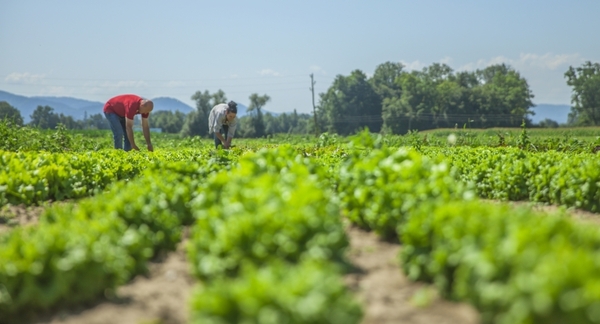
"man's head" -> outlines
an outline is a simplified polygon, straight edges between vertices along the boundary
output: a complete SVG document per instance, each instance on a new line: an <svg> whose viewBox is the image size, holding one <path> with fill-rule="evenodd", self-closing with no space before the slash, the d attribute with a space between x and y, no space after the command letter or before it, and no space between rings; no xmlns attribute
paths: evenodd
<svg viewBox="0 0 600 324"><path fill-rule="evenodd" d="M233 102L235 101L231 101L226 105L228 105L227 110L227 120L231 121L232 120L236 117L237 113L237 103Z"/></svg>
<svg viewBox="0 0 600 324"><path fill-rule="evenodd" d="M139 110L141 114L150 113L153 109L153 103L151 100L143 99L142 99Z"/></svg>

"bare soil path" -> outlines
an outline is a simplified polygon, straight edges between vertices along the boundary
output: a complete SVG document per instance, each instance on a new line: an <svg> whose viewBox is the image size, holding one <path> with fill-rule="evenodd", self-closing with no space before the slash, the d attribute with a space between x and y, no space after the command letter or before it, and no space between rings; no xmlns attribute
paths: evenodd
<svg viewBox="0 0 600 324"><path fill-rule="evenodd" d="M346 226L350 242L348 259L358 270L345 276L345 281L363 307L365 314L362 324L404 323L409 324L434 323L439 324L474 324L479 322L477 311L467 304L453 303L439 298L434 288L429 285L408 280L401 269L398 257L401 245L382 241L373 233L362 230L352 226ZM64 310L48 315L37 316L37 320L24 324L71 324L80 323L101 324L105 323L118 324L178 324L187 322L189 314L188 299L196 282L190 274L186 256L184 239L176 250L150 263L148 275L135 277L130 283L118 288L115 298L102 300L91 306L83 306L77 309ZM28 226L36 224L45 207L4 206L0 212L0 219L6 221L0 223L0 234L17 226ZM570 208L569 213L575 219L600 225L600 215ZM526 202L508 202L508 204L519 206L525 205L531 208L548 212L557 211L560 207L543 205ZM187 237L187 229L183 236ZM490 203L504 203L494 201Z"/></svg>
<svg viewBox="0 0 600 324"><path fill-rule="evenodd" d="M346 229L350 240L349 260L358 268L358 272L347 275L345 279L363 306L365 314L363 324L407 323L412 324L430 323L443 324L464 324L479 323L478 313L470 305L449 302L439 298L434 288L429 285L410 281L404 274L400 267L398 256L401 245L382 241L373 233L350 226Z"/></svg>

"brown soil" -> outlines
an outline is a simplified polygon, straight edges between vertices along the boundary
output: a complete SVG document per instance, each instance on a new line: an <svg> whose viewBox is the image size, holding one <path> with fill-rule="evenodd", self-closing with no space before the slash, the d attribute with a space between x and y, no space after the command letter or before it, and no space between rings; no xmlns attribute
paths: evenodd
<svg viewBox="0 0 600 324"><path fill-rule="evenodd" d="M447 324L462 324L479 323L479 317L477 311L468 305L449 302L439 298L434 288L426 284L410 281L400 268L400 263L398 256L401 245L382 241L373 233L350 226L346 229L350 240L350 248L348 256L352 264L358 268L358 272L347 275L345 279L350 288L354 291L362 305L365 313L363 324L407 323L414 324L426 323Z"/></svg>
<svg viewBox="0 0 600 324"><path fill-rule="evenodd" d="M0 210L0 233L8 231L16 226L25 226L35 224L37 223L40 216L47 207L45 206L30 206L28 207L24 205L11 205L9 204L1 207Z"/></svg>
<svg viewBox="0 0 600 324"><path fill-rule="evenodd" d="M373 233L364 231L349 225L346 230L350 240L349 259L358 271L345 276L345 281L362 305L365 313L363 324L406 323L410 324L429 323L449 324L456 323L466 324L479 322L477 312L469 305L450 302L439 298L435 290L429 285L408 280L401 269L398 255L401 245L382 241ZM119 288L116 293L116 298L100 301L94 305L74 310L64 310L28 324L35 323L53 324L98 323L143 324L167 324L186 323L189 315L187 300L196 282L190 275L185 253L185 239L175 251L158 260L151 262L148 275L135 277L130 283ZM17 225L24 226L35 224L45 207L4 206L0 215L4 219L9 219L8 223L0 224L0 233ZM600 215L583 211L568 210L574 218L600 224ZM534 209L539 209L549 212L557 211L559 207L520 202L510 202L514 205L527 205Z"/></svg>
<svg viewBox="0 0 600 324"><path fill-rule="evenodd" d="M48 319L33 322L43 324L103 324L107 323L124 324L178 324L187 323L189 313L188 308L188 299L196 282L189 272L189 267L185 250L186 239L178 245L177 250L168 254L159 260L152 262L149 266L149 274L145 276L138 276L128 284L118 288L116 292L116 298L100 302L94 306L78 311L64 311L49 317Z"/></svg>

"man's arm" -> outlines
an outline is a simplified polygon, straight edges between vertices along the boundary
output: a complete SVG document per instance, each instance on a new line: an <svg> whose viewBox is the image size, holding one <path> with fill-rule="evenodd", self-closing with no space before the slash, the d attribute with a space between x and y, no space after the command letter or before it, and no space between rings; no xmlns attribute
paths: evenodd
<svg viewBox="0 0 600 324"><path fill-rule="evenodd" d="M148 118L143 118L142 116L142 128L144 137L147 145L148 151L153 151L153 147L151 141Z"/></svg>
<svg viewBox="0 0 600 324"><path fill-rule="evenodd" d="M139 149L135 143L133 130L134 120L126 117L126 135L128 138L131 145L132 149L140 151L139 150Z"/></svg>

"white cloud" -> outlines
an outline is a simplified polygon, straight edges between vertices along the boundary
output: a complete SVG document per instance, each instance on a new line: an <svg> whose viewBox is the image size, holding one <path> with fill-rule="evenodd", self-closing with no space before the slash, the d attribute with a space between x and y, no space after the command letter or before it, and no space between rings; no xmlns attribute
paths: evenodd
<svg viewBox="0 0 600 324"><path fill-rule="evenodd" d="M531 89L535 96L534 102L541 103L566 104L570 103L571 90L566 84L564 77L564 73L569 66L579 66L585 61L578 53L566 54L561 54L547 53L543 54L529 53L522 53L517 57L498 56L487 59L480 59L476 61L465 64L458 69L458 71L473 71L477 69L483 69L491 65L500 64L504 63L518 71L527 81Z"/></svg>
<svg viewBox="0 0 600 324"><path fill-rule="evenodd" d="M543 55L540 55L528 53L525 54L521 53L519 60L514 64L517 66L532 66L541 68L546 69L555 70L558 68L565 67L569 65L580 65L583 61L579 54L556 54L547 53Z"/></svg>
<svg viewBox="0 0 600 324"><path fill-rule="evenodd" d="M264 69L259 72L260 75L280 76L282 75L280 73L275 71L271 69Z"/></svg>
<svg viewBox="0 0 600 324"><path fill-rule="evenodd" d="M419 71L426 67L430 65L425 63L418 60L410 62L408 62L401 60L400 63L404 65L404 69L407 71ZM451 67L452 67L453 58L447 56L437 61L431 63L438 63L445 64Z"/></svg>
<svg viewBox="0 0 600 324"><path fill-rule="evenodd" d="M500 64L504 63L512 67L517 70L526 70L530 69L541 70L556 70L560 68L566 70L566 67L570 65L579 65L584 61L579 54L557 54L547 53L542 55L531 53L521 53L518 58L510 58L503 56L499 56L488 59L481 59L475 62L468 63L460 67L459 70L471 70L482 69L491 65Z"/></svg>
<svg viewBox="0 0 600 324"><path fill-rule="evenodd" d="M418 60L411 62L402 61L401 59L400 63L401 63L405 66L405 70L411 71L412 70L421 70L427 65Z"/></svg>
<svg viewBox="0 0 600 324"><path fill-rule="evenodd" d="M440 61L440 63L445 64L450 66L453 60L451 57L445 56L447 57L442 58Z"/></svg>
<svg viewBox="0 0 600 324"><path fill-rule="evenodd" d="M19 73L15 72L6 76L5 81L12 83L38 84L42 82L45 78L45 74L31 74L27 72L23 73Z"/></svg>

